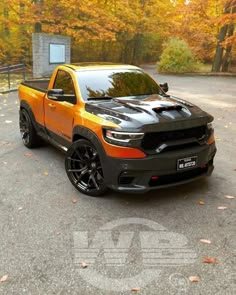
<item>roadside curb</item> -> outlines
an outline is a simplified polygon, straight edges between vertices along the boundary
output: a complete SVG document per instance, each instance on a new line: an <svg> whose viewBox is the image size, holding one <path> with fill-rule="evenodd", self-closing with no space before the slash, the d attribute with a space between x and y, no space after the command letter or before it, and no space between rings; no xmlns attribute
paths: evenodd
<svg viewBox="0 0 236 295"><path fill-rule="evenodd" d="M178 75L183 75L183 76L187 75L192 76L209 76L224 77L236 77L236 73L231 73L223 72L225 73L221 72L223 73L219 72L202 72L198 73L188 73L180 74Z"/></svg>
<svg viewBox="0 0 236 295"><path fill-rule="evenodd" d="M167 75L167 76L171 75L176 76L211 76L228 77L236 77L236 72L195 72L177 73L159 73L156 68L156 65L154 64L144 64L139 66L145 70L146 69L151 69L155 71L157 75Z"/></svg>
<svg viewBox="0 0 236 295"><path fill-rule="evenodd" d="M18 90L18 88L12 88L12 89L0 91L0 94L6 94L12 92L14 92Z"/></svg>

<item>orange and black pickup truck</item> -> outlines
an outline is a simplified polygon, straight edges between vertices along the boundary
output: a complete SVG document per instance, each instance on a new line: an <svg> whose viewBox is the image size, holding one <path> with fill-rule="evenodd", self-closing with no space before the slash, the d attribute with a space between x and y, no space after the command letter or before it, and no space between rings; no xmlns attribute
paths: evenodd
<svg viewBox="0 0 236 295"><path fill-rule="evenodd" d="M93 196L102 195L108 188L122 192L142 193L150 190L189 182L211 174L213 170L213 161L216 151L214 136L214 131L212 125L213 117L191 103L179 98L167 94L168 84L159 84L140 68L128 65L120 65L108 63L80 63L60 65L56 68L50 80L31 80L23 82L19 87L20 111L19 121L21 137L25 146L29 148L36 147L42 138L55 145L66 152L65 159L65 167L68 177L74 186L82 193Z"/></svg>

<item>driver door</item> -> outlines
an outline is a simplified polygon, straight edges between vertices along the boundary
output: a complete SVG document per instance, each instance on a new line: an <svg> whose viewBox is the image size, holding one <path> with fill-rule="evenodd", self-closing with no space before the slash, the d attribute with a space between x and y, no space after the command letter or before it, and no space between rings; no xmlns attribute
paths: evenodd
<svg viewBox="0 0 236 295"><path fill-rule="evenodd" d="M51 99L46 94L45 103L45 125L50 136L54 140L60 144L67 146L69 145L69 142L72 142L72 133L74 121L74 117L76 108L76 98L74 84L71 75L67 72L63 70L58 70L55 80L54 84L53 89L63 89L65 101L58 101ZM72 99L74 94L74 101Z"/></svg>

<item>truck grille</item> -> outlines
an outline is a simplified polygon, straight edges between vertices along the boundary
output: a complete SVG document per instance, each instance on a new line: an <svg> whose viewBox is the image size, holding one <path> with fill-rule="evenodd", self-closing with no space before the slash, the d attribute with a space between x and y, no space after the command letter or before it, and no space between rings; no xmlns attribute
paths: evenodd
<svg viewBox="0 0 236 295"><path fill-rule="evenodd" d="M182 141L179 145L178 141L182 140L186 140L193 139L193 144L198 145L197 141L206 139L207 131L207 127L205 126L200 126L198 127L181 130L177 130L164 132L160 132L146 133L143 139L141 144L142 148L146 151L154 150L158 148L161 144L170 142L174 142L176 141L175 149L177 149L180 144L182 149L184 146ZM188 140L188 143L186 142L187 145L191 144ZM174 150L174 147L170 148Z"/></svg>

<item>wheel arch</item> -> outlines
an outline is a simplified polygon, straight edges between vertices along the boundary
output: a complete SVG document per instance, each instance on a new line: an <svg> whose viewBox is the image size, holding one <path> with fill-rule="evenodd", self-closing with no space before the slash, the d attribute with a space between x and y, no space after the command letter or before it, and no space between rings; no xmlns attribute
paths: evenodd
<svg viewBox="0 0 236 295"><path fill-rule="evenodd" d="M95 147L99 153L100 156L103 160L106 155L105 151L97 135L90 129L86 127L77 125L79 126L77 126L74 127L72 137L72 142L74 142L80 139L86 139L90 141Z"/></svg>
<svg viewBox="0 0 236 295"><path fill-rule="evenodd" d="M23 109L27 111L29 115L31 120L32 120L33 125L36 131L38 132L39 129L37 124L36 123L35 117L30 105L29 104L27 101L23 100L21 100L20 105L20 112Z"/></svg>
<svg viewBox="0 0 236 295"><path fill-rule="evenodd" d="M75 126L75 127L72 134L73 142L80 139L85 139L89 141L93 144L97 151L101 160L101 163L105 179L108 179L110 175L110 173L108 161L108 157L106 153L98 136L90 129L86 127L82 126Z"/></svg>

